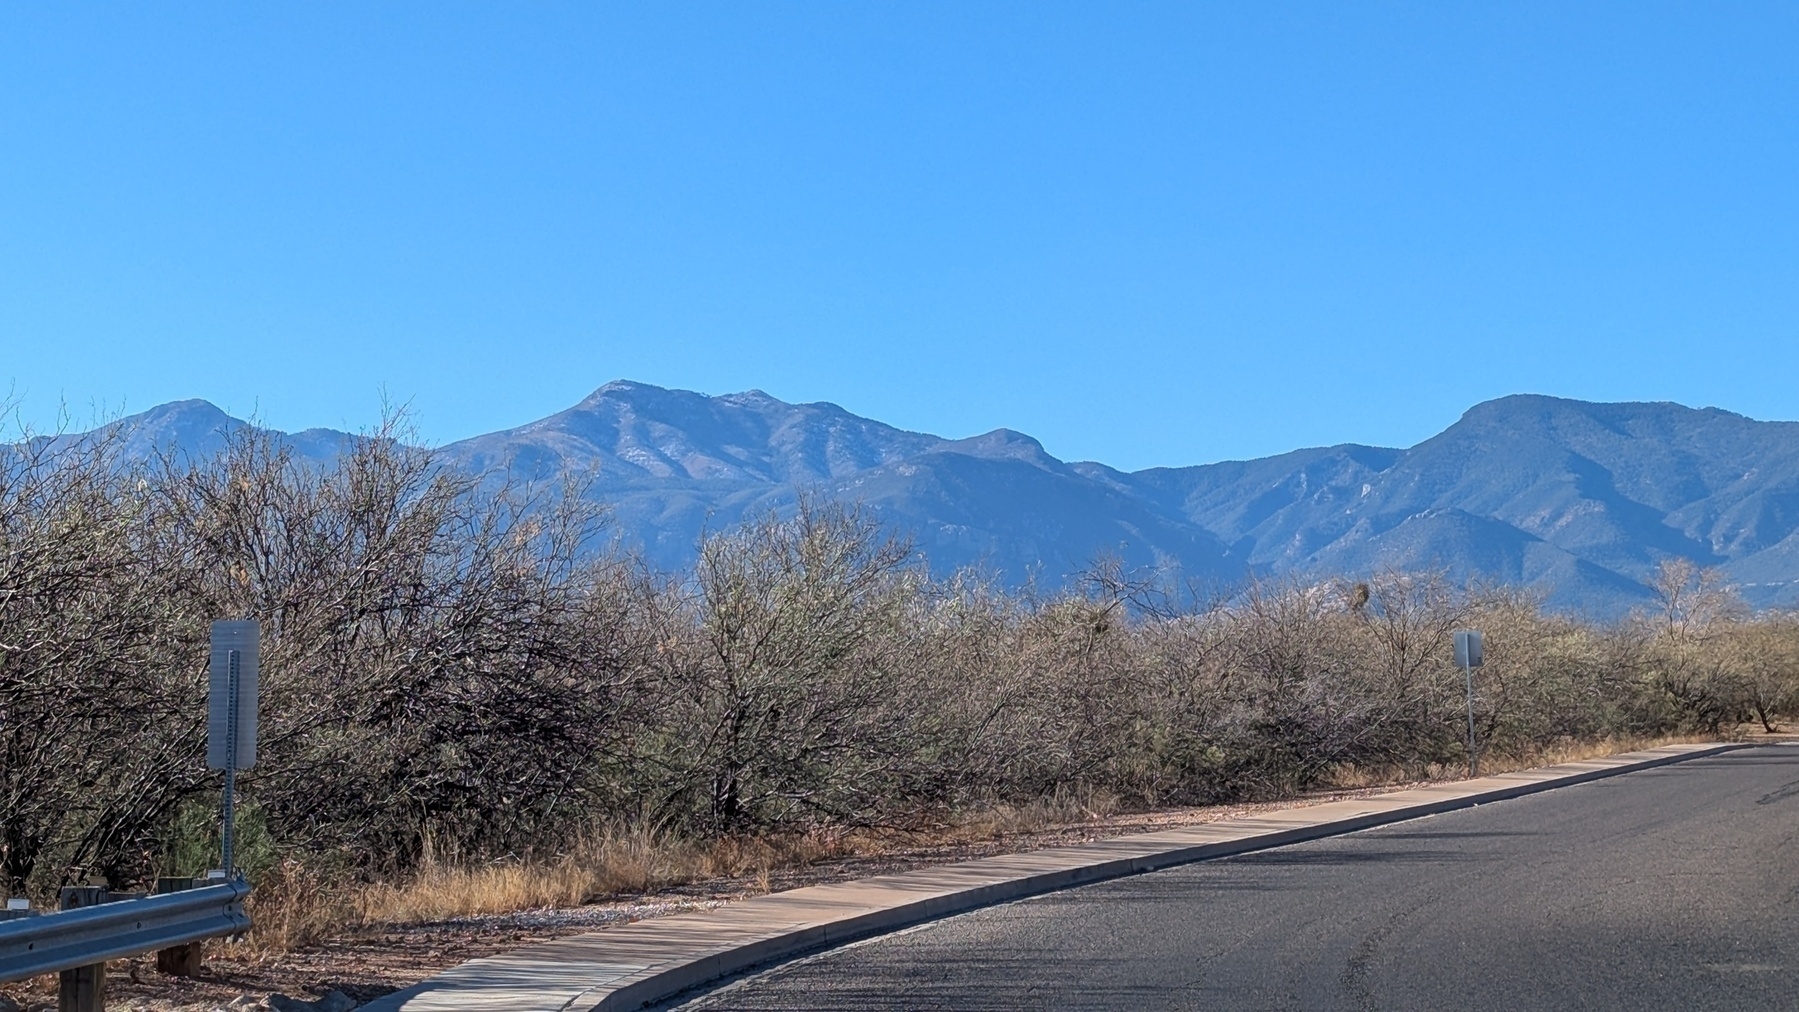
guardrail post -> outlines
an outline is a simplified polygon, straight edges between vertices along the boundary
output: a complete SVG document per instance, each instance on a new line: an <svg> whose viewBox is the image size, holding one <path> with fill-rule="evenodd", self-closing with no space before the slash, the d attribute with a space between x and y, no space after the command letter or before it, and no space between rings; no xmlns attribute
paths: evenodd
<svg viewBox="0 0 1799 1012"><path fill-rule="evenodd" d="M23 919L0 922L0 983L60 973L61 1009L98 1010L104 995L104 965L108 960L127 959L159 950L179 947L195 940L243 934L251 925L242 903L250 891L247 883L240 879L161 895L119 892L98 888L81 888L64 891L61 910Z"/></svg>
<svg viewBox="0 0 1799 1012"><path fill-rule="evenodd" d="M158 950L156 963L158 971L171 976L196 977L202 969L202 941L195 942ZM155 881L155 894L166 894L188 890L207 884L207 880L184 877L160 877Z"/></svg>
<svg viewBox="0 0 1799 1012"><path fill-rule="evenodd" d="M64 970L59 974L59 1012L104 1012L105 998L105 962ZM61 908L66 911L106 903L108 890L104 887L83 886L63 888L61 892Z"/></svg>

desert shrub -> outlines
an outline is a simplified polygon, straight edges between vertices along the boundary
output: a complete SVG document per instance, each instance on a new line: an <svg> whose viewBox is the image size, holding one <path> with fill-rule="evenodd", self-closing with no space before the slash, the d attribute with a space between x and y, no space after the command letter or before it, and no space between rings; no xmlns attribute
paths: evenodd
<svg viewBox="0 0 1799 1012"><path fill-rule="evenodd" d="M127 876L168 814L206 779L193 744L198 720L179 659L189 634L178 609L180 574L144 554L144 531L155 524L134 475L116 465L115 447L105 439L31 439L0 450L0 887L48 886L91 872Z"/></svg>
<svg viewBox="0 0 1799 1012"><path fill-rule="evenodd" d="M659 816L723 835L773 827L864 823L906 797L908 783L928 766L918 761L916 683L907 676L905 616L919 576L905 568L910 549L853 508L806 498L792 517L769 516L705 541L692 579L665 588L658 601L655 685L645 687L658 694L653 750L636 757L660 774L652 807Z"/></svg>
<svg viewBox="0 0 1799 1012"><path fill-rule="evenodd" d="M706 538L692 572L656 573L606 541L605 516L579 485L543 485L457 471L389 426L350 441L324 466L251 429L232 434L217 455L128 465L105 436L19 440L0 452L0 887L38 892L91 875L119 883L210 864L220 777L203 769L206 638L212 618L254 616L264 627L261 757L239 783L256 828L252 868L285 890L313 877L387 879L491 862L580 862L596 831L754 851L753 838L822 840L863 827L932 827L982 811L1064 811L1073 797L1132 807L1279 796L1327 784L1347 770L1408 777L1467 762L1465 684L1450 655L1451 631L1468 625L1487 632L1488 662L1477 674L1476 730L1484 753L1517 761L1575 744L1688 733L1719 734L1750 718L1772 729L1799 705L1799 620L1746 613L1712 575L1675 562L1661 573L1658 607L1610 624L1551 614L1517 591L1454 584L1439 573L1381 573L1356 583L1265 579L1222 594L1179 593L1103 560L1066 592L1009 591L976 572L935 579L872 513L814 496ZM285 927L296 939L316 931L316 910Z"/></svg>

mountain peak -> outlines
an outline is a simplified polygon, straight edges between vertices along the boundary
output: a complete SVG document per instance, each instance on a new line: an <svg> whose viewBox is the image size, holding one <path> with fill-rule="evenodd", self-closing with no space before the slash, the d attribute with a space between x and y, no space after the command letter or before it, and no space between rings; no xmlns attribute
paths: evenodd
<svg viewBox="0 0 1799 1012"><path fill-rule="evenodd" d="M690 410L715 410L721 406L728 408L748 408L762 412L784 410L797 407L758 389L715 395L623 379L617 379L602 385L576 405L573 410L591 410L606 402L619 402L642 407L658 405L683 405ZM815 406L838 410L835 405L821 404Z"/></svg>
<svg viewBox="0 0 1799 1012"><path fill-rule="evenodd" d="M776 398L759 389L752 389L736 393L721 395L715 399L731 403L766 405L784 405L788 403Z"/></svg>
<svg viewBox="0 0 1799 1012"><path fill-rule="evenodd" d="M1026 434L1006 428L999 428L983 434L946 443L943 450L986 459L1000 459L1021 460L1043 467L1058 469L1066 466L1063 462L1049 454L1038 440Z"/></svg>
<svg viewBox="0 0 1799 1012"><path fill-rule="evenodd" d="M794 405L756 389L717 396L617 379L600 387L576 406L531 423L453 444L449 449L477 463L553 470L567 467L598 475L601 488L616 489L648 482L771 483L812 483L838 479L903 457L941 442L937 437L902 431L826 403Z"/></svg>
<svg viewBox="0 0 1799 1012"><path fill-rule="evenodd" d="M189 442L193 439L215 436L247 424L230 415L209 401L197 398L164 403L136 414L120 418L108 427L133 434L133 438L146 439L152 444Z"/></svg>
<svg viewBox="0 0 1799 1012"><path fill-rule="evenodd" d="M146 421L179 418L231 419L228 414L210 401L198 398L192 398L163 403L121 420L121 422L139 420Z"/></svg>
<svg viewBox="0 0 1799 1012"><path fill-rule="evenodd" d="M620 379L600 387L574 407L529 424L444 447L446 458L473 469L496 467L525 475L592 475L592 492L613 506L620 526L662 565L690 564L696 538L761 510L787 507L807 487L861 500L918 538L934 565L991 564L1015 576L1047 566L1070 572L1094 552L1124 548L1138 564L1182 572L1365 573L1392 565L1431 566L1540 589L1554 604L1618 611L1643 598L1657 561L1673 556L1727 568L1759 605L1799 603L1799 422L1757 422L1727 411L1661 402L1596 403L1521 393L1476 404L1447 430L1407 450L1337 445L1267 458L1124 474L1099 465L1065 465L1028 434L1004 428L957 440L897 429L826 402L791 404L756 389L713 396ZM115 423L125 454L147 454L173 445L198 456L245 425L203 399L167 403ZM341 435L310 432L281 437L303 455L326 461L341 451Z"/></svg>
<svg viewBox="0 0 1799 1012"><path fill-rule="evenodd" d="M629 399L644 393L667 393L672 392L663 388L626 379L617 379L606 383L596 389L576 405L575 409L589 409L606 400L613 399Z"/></svg>
<svg viewBox="0 0 1799 1012"><path fill-rule="evenodd" d="M1716 407L1695 408L1671 401L1637 401L1595 402L1538 394L1512 394L1478 403L1464 412L1461 420L1469 422L1505 421L1520 419L1541 419L1555 417L1597 419L1608 425L1626 421L1654 419L1666 420L1707 418L1725 420L1754 421L1747 416Z"/></svg>

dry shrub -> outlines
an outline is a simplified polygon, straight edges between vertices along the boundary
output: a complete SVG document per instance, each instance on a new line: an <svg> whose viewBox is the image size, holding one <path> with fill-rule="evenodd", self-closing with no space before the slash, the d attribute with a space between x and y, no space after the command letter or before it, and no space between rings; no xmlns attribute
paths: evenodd
<svg viewBox="0 0 1799 1012"><path fill-rule="evenodd" d="M398 924L435 922L457 918L548 908L567 908L603 900L636 896L693 882L722 879L747 879L755 891L767 891L771 871L804 866L855 850L854 843L819 833L695 840L637 828L599 830L588 835L570 852L545 860L508 860L472 865L434 858L401 883L372 883L355 889L347 906L356 924Z"/></svg>
<svg viewBox="0 0 1799 1012"><path fill-rule="evenodd" d="M287 858L261 875L245 906L254 926L243 942L253 949L274 952L288 951L312 944L337 932L354 920L353 908L341 887L336 886L298 860Z"/></svg>
<svg viewBox="0 0 1799 1012"><path fill-rule="evenodd" d="M1118 798L1107 790L1086 785L1075 785L1056 790L1049 795L1016 803L1004 802L960 814L944 832L933 835L954 840L975 840L998 839L1101 820L1117 813L1122 807Z"/></svg>
<svg viewBox="0 0 1799 1012"><path fill-rule="evenodd" d="M576 906L609 896L644 892L693 879L704 862L695 846L642 828L622 831L605 830L588 835L570 852L545 860L513 859L468 863L430 853L414 872L397 882L375 882L357 889L354 902L359 920L366 923L406 923L438 921L463 916L504 913L532 909Z"/></svg>
<svg viewBox="0 0 1799 1012"><path fill-rule="evenodd" d="M1722 736L1715 734L1680 734L1645 736L1615 736L1589 741L1567 741L1547 746L1525 755L1501 755L1481 759L1480 773L1501 773L1602 758L1622 753L1656 748L1669 745L1714 742L1722 738L1731 739L1739 736L1733 732Z"/></svg>
<svg viewBox="0 0 1799 1012"><path fill-rule="evenodd" d="M771 871L920 834L1025 832L1117 810L1285 797L1331 785L1399 781L1458 771L1467 764L1465 685L1449 654L1452 629L1485 630L1489 662L1477 674L1476 722L1484 768L1496 770L1685 735L1718 736L1750 718L1772 728L1799 706L1799 620L1746 613L1712 574L1672 563L1657 578L1655 607L1603 624L1546 613L1528 596L1417 573L1377 573L1360 582L1268 581L1199 599L1102 563L1064 592L1009 591L975 573L936 578L868 511L813 498L706 538L694 572L661 574L599 542L604 515L580 490L457 472L389 427L348 443L334 464L309 463L272 438L240 431L216 457L128 465L106 440L36 440L0 449L0 889L48 898L58 885L97 875L124 887L156 873L198 873L167 861L196 847L180 812L214 803L220 783L202 764L206 624L219 616L254 616L264 627L261 756L239 784L279 862L255 883L268 945L298 945L339 923L422 920L583 902L722 875L758 887Z"/></svg>
<svg viewBox="0 0 1799 1012"><path fill-rule="evenodd" d="M1670 745L1717 741L1718 735L1673 734L1648 736L1613 736L1592 740L1568 740L1532 748L1528 751L1493 754L1481 753L1478 772L1484 776L1594 759ZM1466 779L1469 767L1464 763L1433 763L1420 768L1413 766L1345 764L1332 771L1324 786L1343 790L1382 787L1416 781L1437 781Z"/></svg>

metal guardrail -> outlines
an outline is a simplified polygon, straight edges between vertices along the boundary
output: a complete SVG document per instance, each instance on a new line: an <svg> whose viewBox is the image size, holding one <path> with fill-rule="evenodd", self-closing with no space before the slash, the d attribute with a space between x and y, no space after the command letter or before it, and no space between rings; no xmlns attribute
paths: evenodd
<svg viewBox="0 0 1799 1012"><path fill-rule="evenodd" d="M251 888L242 879L212 886L49 913L0 922L0 983L83 967L210 938L243 933L251 927L242 905Z"/></svg>

